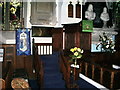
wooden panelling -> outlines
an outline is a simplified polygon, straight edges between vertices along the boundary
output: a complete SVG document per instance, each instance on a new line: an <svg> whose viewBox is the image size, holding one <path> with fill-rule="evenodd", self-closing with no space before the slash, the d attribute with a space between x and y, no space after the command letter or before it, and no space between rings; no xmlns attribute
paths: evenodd
<svg viewBox="0 0 120 90"><path fill-rule="evenodd" d="M52 31L53 45L53 51L58 50L56 51L61 50L63 49L63 28L54 28Z"/></svg>
<svg viewBox="0 0 120 90"><path fill-rule="evenodd" d="M75 43L72 42L75 42L75 37L74 33L67 33L69 34L65 34L65 49L69 49L74 46L75 46Z"/></svg>
<svg viewBox="0 0 120 90"><path fill-rule="evenodd" d="M21 56L17 56L16 61L16 69L24 68L27 72L29 76L33 76L33 62L35 61L32 61L32 56L28 56L22 55Z"/></svg>
<svg viewBox="0 0 120 90"><path fill-rule="evenodd" d="M91 33L81 33L80 36L80 47L84 49L85 50L91 50Z"/></svg>
<svg viewBox="0 0 120 90"><path fill-rule="evenodd" d="M82 32L82 28L81 23L77 23L75 24L66 24L64 25L65 31L65 49L69 49L76 46L82 48L84 50L86 50L90 51L91 49L91 33L89 32L84 33L86 32Z"/></svg>
<svg viewBox="0 0 120 90"><path fill-rule="evenodd" d="M16 62L16 45L14 44L3 44L2 46L4 49L4 67L6 67L7 62L11 62L13 66L13 68L15 68Z"/></svg>

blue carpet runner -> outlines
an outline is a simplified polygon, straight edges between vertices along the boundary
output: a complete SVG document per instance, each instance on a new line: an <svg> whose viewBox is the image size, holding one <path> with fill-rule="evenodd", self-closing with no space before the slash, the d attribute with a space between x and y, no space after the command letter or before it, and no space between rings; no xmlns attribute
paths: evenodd
<svg viewBox="0 0 120 90"><path fill-rule="evenodd" d="M30 81L29 79L29 84L31 88L31 90L39 90L40 87L39 86L37 82L37 80L31 79Z"/></svg>
<svg viewBox="0 0 120 90"><path fill-rule="evenodd" d="M41 60L43 61L44 67L44 88L66 88L65 85L65 81L63 79L61 71L60 73L59 60L59 53L57 52L53 52L53 54L52 55L44 56L40 56Z"/></svg>

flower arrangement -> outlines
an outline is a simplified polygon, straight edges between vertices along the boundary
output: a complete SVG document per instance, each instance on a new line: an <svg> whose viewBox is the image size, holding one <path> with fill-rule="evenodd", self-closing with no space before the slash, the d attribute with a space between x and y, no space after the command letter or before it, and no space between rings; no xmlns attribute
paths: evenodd
<svg viewBox="0 0 120 90"><path fill-rule="evenodd" d="M71 60L76 60L82 57L83 50L79 48L75 47L70 49L71 53L72 51L72 55L69 56L73 59Z"/></svg>
<svg viewBox="0 0 120 90"><path fill-rule="evenodd" d="M115 45L115 42L111 39L113 38L108 37L105 32L104 34L103 32L103 36L99 35L99 39L100 43L98 43L96 49L98 49L98 46L101 45L101 51L108 52L112 53L116 51L114 49Z"/></svg>

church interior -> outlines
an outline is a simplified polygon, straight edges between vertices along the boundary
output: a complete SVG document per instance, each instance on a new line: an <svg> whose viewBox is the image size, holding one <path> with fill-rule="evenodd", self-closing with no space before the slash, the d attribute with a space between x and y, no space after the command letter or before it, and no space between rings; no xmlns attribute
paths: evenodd
<svg viewBox="0 0 120 90"><path fill-rule="evenodd" d="M15 89L39 90L43 89L63 89L67 90L71 89L86 89L99 90L103 89L108 90L120 90L120 0L100 0L102 1L94 0L33 0L27 1L19 0L0 0L0 62L0 89L5 90L10 89L14 90Z"/></svg>

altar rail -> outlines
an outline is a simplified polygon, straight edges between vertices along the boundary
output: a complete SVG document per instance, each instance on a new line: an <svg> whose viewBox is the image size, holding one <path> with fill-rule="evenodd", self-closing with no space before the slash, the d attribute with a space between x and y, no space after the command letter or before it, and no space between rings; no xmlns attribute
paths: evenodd
<svg viewBox="0 0 120 90"><path fill-rule="evenodd" d="M38 55L51 55L52 53L52 43L35 43L36 46L38 50Z"/></svg>

